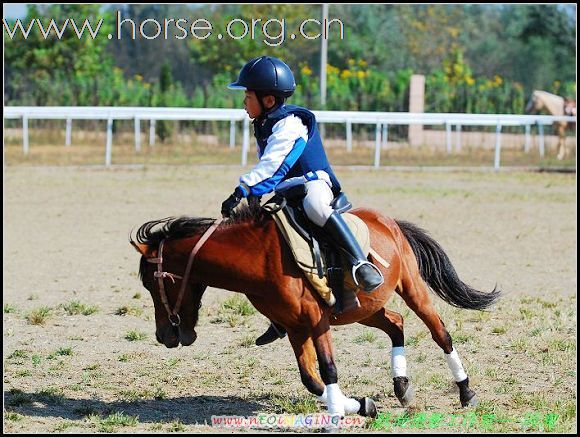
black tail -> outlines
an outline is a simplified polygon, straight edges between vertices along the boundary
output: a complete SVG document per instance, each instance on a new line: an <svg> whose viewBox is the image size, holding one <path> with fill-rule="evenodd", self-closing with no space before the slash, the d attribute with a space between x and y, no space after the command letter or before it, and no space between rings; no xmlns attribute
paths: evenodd
<svg viewBox="0 0 580 437"><path fill-rule="evenodd" d="M416 257L421 276L425 281L435 292L438 296L451 305L462 308L482 310L490 306L497 300L501 293L496 287L489 293L479 291L472 288L460 280L448 257L438 243L434 240L422 229L408 222L395 220L407 239Z"/></svg>

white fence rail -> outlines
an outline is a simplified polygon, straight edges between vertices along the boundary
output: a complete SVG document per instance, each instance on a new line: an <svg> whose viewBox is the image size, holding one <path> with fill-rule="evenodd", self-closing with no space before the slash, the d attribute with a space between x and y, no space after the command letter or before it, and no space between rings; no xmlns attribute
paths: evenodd
<svg viewBox="0 0 580 437"><path fill-rule="evenodd" d="M107 131L105 151L105 165L110 166L112 162L113 124L114 120L135 120L135 152L141 151L141 136L140 121L150 121L149 145L153 145L155 141L155 120L166 120L230 121L230 148L235 146L236 123L241 121L243 128L241 164L246 166L250 136L250 120L242 109L196 108L105 107L21 107L9 106L4 108L4 119L21 119L23 128L23 153L27 156L29 149L28 119L66 119L65 145L71 146L72 120L107 120ZM531 125L537 125L539 132L539 152L542 157L545 152L543 130L544 126L559 121L576 122L576 117L562 116L493 114L365 112L344 111L313 111L319 123L344 123L346 127L346 142L347 150L352 150L352 124L376 124L376 133L374 167L380 167L380 155L382 146L387 143L389 125L444 125L446 129L446 151L451 154L451 138L452 126L456 127L458 137L462 126L496 126L496 136L493 168L500 169L501 143L502 126L525 126L525 150L529 151L530 129Z"/></svg>

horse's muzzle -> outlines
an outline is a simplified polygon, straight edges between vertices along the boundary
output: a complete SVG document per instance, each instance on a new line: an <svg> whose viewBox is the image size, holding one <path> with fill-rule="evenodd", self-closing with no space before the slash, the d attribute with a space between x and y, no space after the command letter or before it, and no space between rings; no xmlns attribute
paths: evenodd
<svg viewBox="0 0 580 437"><path fill-rule="evenodd" d="M177 329L171 326L167 326L163 331L156 330L156 338L158 342L164 345L168 348L173 348L178 346L180 342L178 335Z"/></svg>
<svg viewBox="0 0 580 437"><path fill-rule="evenodd" d="M180 344L184 346L189 346L196 341L197 337L196 330L186 331L179 327L168 326L162 331L156 331L156 338L158 342L164 345L168 348L172 348L176 347Z"/></svg>
<svg viewBox="0 0 580 437"><path fill-rule="evenodd" d="M184 346L189 346L195 342L197 338L197 334L196 334L195 330L193 330L189 332L184 332L180 327L179 332L179 337L180 343Z"/></svg>

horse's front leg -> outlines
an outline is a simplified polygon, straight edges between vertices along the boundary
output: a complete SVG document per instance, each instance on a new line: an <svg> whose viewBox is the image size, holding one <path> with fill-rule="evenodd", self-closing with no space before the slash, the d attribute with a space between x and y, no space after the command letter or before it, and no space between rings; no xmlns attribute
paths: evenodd
<svg viewBox="0 0 580 437"><path fill-rule="evenodd" d="M563 160L566 156L566 147L565 138L560 138L558 144L558 152L557 159L559 160Z"/></svg>
<svg viewBox="0 0 580 437"><path fill-rule="evenodd" d="M558 130L558 152L557 159L559 160L563 160L566 156L566 140L565 125L559 125Z"/></svg>
<svg viewBox="0 0 580 437"><path fill-rule="evenodd" d="M316 367L316 354L312 339L309 330L304 328L287 329L288 336L296 356L301 377L302 382L309 392L321 398L325 392L325 386L318 374Z"/></svg>
<svg viewBox="0 0 580 437"><path fill-rule="evenodd" d="M329 414L339 414L343 416L347 414L357 413L364 416L376 416L376 407L370 398L363 398L359 400L347 397L342 393L338 384L338 378L337 371L333 356L333 350L330 327L328 316L323 316L318 322L313 324L312 335L314 346L319 363L320 373L325 386L324 392L319 399L326 402Z"/></svg>

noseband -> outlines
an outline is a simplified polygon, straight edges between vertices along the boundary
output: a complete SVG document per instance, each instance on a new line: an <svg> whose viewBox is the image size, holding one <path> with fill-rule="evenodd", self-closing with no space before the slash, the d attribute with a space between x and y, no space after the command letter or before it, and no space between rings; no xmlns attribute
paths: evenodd
<svg viewBox="0 0 580 437"><path fill-rule="evenodd" d="M175 274L163 271L162 265L163 259L162 255L165 239L161 241L158 252L159 252L159 257L147 259L148 262L157 264L157 271L153 274L158 280L160 297L166 309L170 323L175 327L179 326L181 322L179 314L180 309L185 290L190 274L194 259L197 254L203 245L223 220L223 217L215 221L205 232L195 245L189 257L184 276L180 276ZM164 285L164 278L171 278L174 284L176 279L182 280L178 298L174 310L170 309Z"/></svg>

